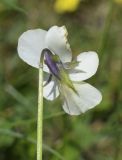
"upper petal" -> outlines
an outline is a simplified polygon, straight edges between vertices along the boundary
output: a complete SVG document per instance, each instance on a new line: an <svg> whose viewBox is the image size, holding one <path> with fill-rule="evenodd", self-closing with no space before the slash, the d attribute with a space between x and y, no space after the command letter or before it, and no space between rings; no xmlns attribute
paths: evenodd
<svg viewBox="0 0 122 160"><path fill-rule="evenodd" d="M45 39L47 31L40 29L36 29L32 30L29 30L23 33L20 37L18 41L18 53L21 59L30 65L37 68L39 67L41 53L44 48L46 48ZM44 66L44 70L48 72L48 68Z"/></svg>
<svg viewBox="0 0 122 160"><path fill-rule="evenodd" d="M77 94L71 89L66 86L62 86L62 93L64 97L64 101L63 108L65 112L71 115L78 115L85 112L86 111L94 107L100 103L102 99L102 96L100 92L95 88L89 84L87 83L78 84L74 83L74 86L77 92Z"/></svg>
<svg viewBox="0 0 122 160"><path fill-rule="evenodd" d="M48 84L44 87L43 88L43 96L47 99L52 101L53 100L59 96L59 92L58 87L55 81L51 80L53 81L49 82L49 84ZM44 83L45 85L45 82Z"/></svg>
<svg viewBox="0 0 122 160"><path fill-rule="evenodd" d="M97 53L92 51L88 51L90 52L84 52L77 56L77 61L79 62L77 66L73 69L75 70L70 70L69 75L72 81L80 81L85 80L89 78L95 74L97 70L99 63L99 59Z"/></svg>
<svg viewBox="0 0 122 160"><path fill-rule="evenodd" d="M72 58L72 56L70 46L67 40L67 37L68 33L64 25L63 27L62 27L54 26L50 28L47 33L46 38L46 43L49 49L53 52L59 56L62 62L70 62Z"/></svg>

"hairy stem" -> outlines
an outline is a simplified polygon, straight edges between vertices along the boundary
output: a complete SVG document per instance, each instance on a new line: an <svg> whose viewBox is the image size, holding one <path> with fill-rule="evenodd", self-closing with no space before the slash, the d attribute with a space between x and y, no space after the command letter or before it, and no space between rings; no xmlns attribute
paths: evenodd
<svg viewBox="0 0 122 160"><path fill-rule="evenodd" d="M40 65L39 70L39 84L38 99L38 108L37 123L37 160L42 160L42 143L43 129L43 69Z"/></svg>

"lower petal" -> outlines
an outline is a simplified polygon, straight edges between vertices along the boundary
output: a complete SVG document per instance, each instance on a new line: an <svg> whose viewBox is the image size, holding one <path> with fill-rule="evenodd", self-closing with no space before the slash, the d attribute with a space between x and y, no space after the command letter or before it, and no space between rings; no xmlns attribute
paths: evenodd
<svg viewBox="0 0 122 160"><path fill-rule="evenodd" d="M43 96L47 99L52 101L53 100L59 96L59 92L58 87L55 81L51 81L50 83L45 86L44 85L43 91ZM47 82L45 80L44 84Z"/></svg>
<svg viewBox="0 0 122 160"><path fill-rule="evenodd" d="M78 84L74 83L75 90L78 92L76 93L71 89L68 87L64 85L62 87L62 94L64 98L64 101L63 108L65 112L71 115L78 115L85 112L90 109L93 108L100 103L102 99L102 95L101 95L100 91L99 91L95 88L89 84L88 83L84 83Z"/></svg>

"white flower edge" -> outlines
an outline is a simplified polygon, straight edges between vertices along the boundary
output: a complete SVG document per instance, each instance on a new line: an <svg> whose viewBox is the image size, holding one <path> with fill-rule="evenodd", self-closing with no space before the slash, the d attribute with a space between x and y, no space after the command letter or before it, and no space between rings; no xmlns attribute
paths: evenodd
<svg viewBox="0 0 122 160"><path fill-rule="evenodd" d="M23 33L20 37L18 41L18 48L17 46L18 53L20 58L28 64L32 66L37 68L39 67L41 51L42 51L44 47L45 48L47 47L44 40L46 36L47 31L40 29L36 29L32 30L29 30Z"/></svg>

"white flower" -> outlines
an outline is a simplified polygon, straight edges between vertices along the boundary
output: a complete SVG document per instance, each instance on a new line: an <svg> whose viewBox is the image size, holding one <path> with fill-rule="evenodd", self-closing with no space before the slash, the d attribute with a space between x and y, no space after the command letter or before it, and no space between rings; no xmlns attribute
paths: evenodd
<svg viewBox="0 0 122 160"><path fill-rule="evenodd" d="M46 48L47 55L45 61L43 68L43 70L48 73L46 74L52 75L52 79L43 89L43 94L45 98L49 100L53 100L59 96L60 93L63 100L63 108L65 112L71 115L78 115L94 107L101 102L102 98L102 96L100 92L95 88L89 84L82 81L89 78L95 74L97 70L99 62L98 56L97 53L93 52L94 51L85 52L81 53L77 56L75 61L72 61L72 54L69 43L68 44L67 37L68 34L66 29L63 25L63 27L53 26L47 31L40 29L29 30L23 33L20 37L18 43L18 51L20 58L30 65L34 67L39 68L39 66L41 54L44 50ZM53 61L53 55L55 56L56 55L60 58L60 62L55 60ZM52 58L49 62L54 63L52 64L51 65L45 62L48 61L48 60L48 58ZM59 71L59 76L58 73L54 74L53 69L56 69L57 72ZM52 55L47 53L49 52L53 54ZM45 84L47 80L46 78L45 82Z"/></svg>

